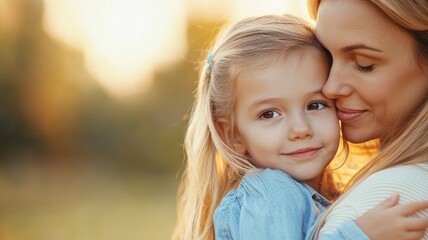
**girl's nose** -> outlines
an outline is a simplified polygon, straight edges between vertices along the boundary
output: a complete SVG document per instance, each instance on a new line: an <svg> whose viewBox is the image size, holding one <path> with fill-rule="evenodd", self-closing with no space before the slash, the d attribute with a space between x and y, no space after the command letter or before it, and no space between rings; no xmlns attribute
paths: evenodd
<svg viewBox="0 0 428 240"><path fill-rule="evenodd" d="M289 122L290 123L289 138L290 141L294 141L306 139L312 137L313 133L312 129L308 120L305 116L296 116L292 118L291 118Z"/></svg>

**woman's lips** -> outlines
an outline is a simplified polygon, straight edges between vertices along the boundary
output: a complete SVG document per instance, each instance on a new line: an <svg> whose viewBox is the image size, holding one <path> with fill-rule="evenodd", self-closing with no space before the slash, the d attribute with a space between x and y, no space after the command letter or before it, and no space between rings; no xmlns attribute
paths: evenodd
<svg viewBox="0 0 428 240"><path fill-rule="evenodd" d="M342 109L338 109L337 111L337 115L340 121L341 120L343 122L349 122L360 119L367 111L365 110L356 110Z"/></svg>

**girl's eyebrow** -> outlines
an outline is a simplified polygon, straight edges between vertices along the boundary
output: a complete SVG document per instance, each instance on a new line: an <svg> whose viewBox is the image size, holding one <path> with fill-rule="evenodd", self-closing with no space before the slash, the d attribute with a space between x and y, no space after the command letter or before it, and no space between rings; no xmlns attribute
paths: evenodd
<svg viewBox="0 0 428 240"><path fill-rule="evenodd" d="M279 97L273 97L271 98L265 98L258 100L257 100L250 105L249 108L251 109L264 104L268 104L269 103L282 101L283 98Z"/></svg>
<svg viewBox="0 0 428 240"><path fill-rule="evenodd" d="M349 52L356 49L366 49L378 52L382 52L382 50L370 47L364 44L355 44L353 45L347 46L342 48L341 51L344 52Z"/></svg>
<svg viewBox="0 0 428 240"><path fill-rule="evenodd" d="M322 87L321 89L317 89L313 91L308 92L306 95L308 98L315 97L321 97L326 98L324 94L322 92Z"/></svg>
<svg viewBox="0 0 428 240"><path fill-rule="evenodd" d="M270 98L263 98L259 100L257 100L251 104L250 104L249 108L251 109L261 105L266 104L283 101L284 98L282 97L272 97ZM322 89L317 89L310 91L305 94L305 95L310 96L316 95L320 95L324 96L322 93Z"/></svg>
<svg viewBox="0 0 428 240"><path fill-rule="evenodd" d="M318 88L320 89L317 89L307 92L306 96L307 95L323 94L322 93L322 88Z"/></svg>

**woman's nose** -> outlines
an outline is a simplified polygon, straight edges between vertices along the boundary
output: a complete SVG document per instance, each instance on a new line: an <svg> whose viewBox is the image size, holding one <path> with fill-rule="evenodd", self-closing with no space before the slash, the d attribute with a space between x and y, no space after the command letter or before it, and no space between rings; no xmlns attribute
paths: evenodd
<svg viewBox="0 0 428 240"><path fill-rule="evenodd" d="M331 68L329 76L326 82L323 87L322 91L325 96L331 99L335 99L348 96L352 93L352 89L350 85L346 83L346 77L344 73L344 70L339 68L334 65Z"/></svg>

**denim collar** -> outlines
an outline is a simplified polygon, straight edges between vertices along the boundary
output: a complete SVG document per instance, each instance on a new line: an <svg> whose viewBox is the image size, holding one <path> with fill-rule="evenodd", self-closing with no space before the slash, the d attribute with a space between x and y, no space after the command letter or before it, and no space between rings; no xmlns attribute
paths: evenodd
<svg viewBox="0 0 428 240"><path fill-rule="evenodd" d="M313 189L313 188L306 184L304 184L306 188L307 188L310 193L310 194L312 197L312 199L320 204L324 207L329 207L331 204L332 203L319 193Z"/></svg>

